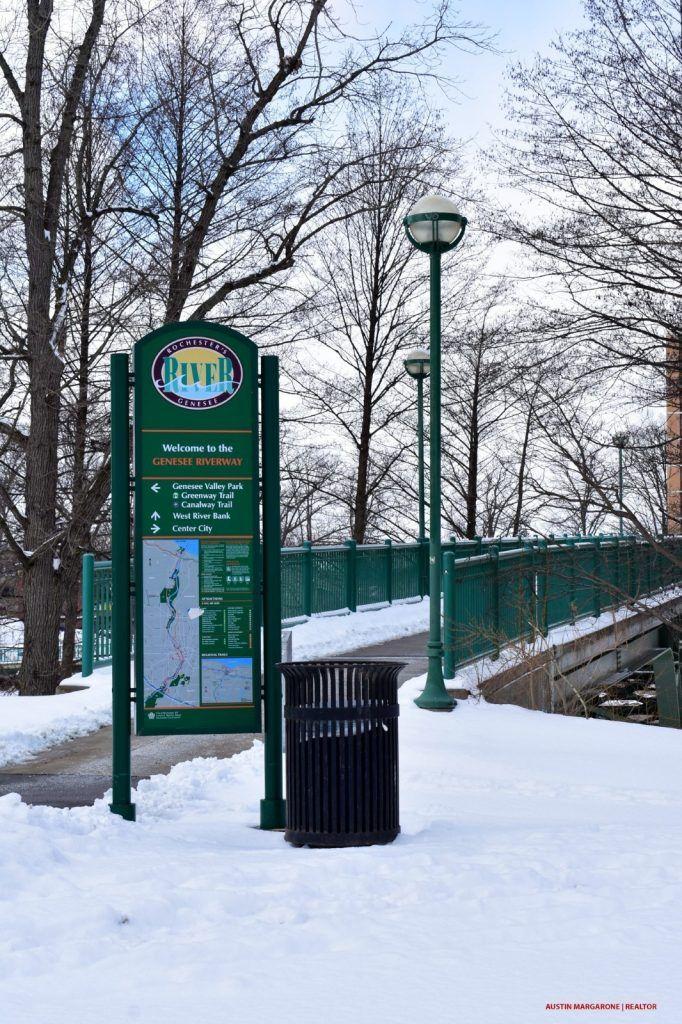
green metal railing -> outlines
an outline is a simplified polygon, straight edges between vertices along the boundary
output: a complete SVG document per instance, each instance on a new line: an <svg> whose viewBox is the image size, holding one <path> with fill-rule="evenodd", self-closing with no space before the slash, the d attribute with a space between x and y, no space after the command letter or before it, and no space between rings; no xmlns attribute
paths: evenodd
<svg viewBox="0 0 682 1024"><path fill-rule="evenodd" d="M546 634L549 628L603 613L682 581L682 567L676 564L676 559L682 562L682 539L664 538L654 547L640 538L594 537L589 538L563 538L558 541L527 543L523 550L492 550L485 554L459 560L451 551L444 556L444 670L446 678L454 678L457 666L485 655L496 656L505 644Z"/></svg>
<svg viewBox="0 0 682 1024"><path fill-rule="evenodd" d="M682 580L673 562L639 539L565 537L547 542L538 539L496 538L450 541L443 544L444 568L446 670L486 653L493 653L505 642L547 631L550 626L595 613ZM282 614L284 622L320 614L426 595L428 544L387 542L361 546L350 540L342 545L314 546L307 541L300 547L282 549ZM95 562L92 555L83 556L83 675L111 661L111 562ZM682 560L682 541L669 539L664 542L679 551Z"/></svg>

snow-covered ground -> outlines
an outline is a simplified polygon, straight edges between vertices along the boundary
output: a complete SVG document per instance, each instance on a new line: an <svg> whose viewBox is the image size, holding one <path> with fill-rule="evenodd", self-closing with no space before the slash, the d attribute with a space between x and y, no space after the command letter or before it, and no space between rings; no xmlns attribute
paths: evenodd
<svg viewBox="0 0 682 1024"><path fill-rule="evenodd" d="M641 1024L677 1024L682 1018L682 984L679 967L682 893L682 792L679 784L682 732L557 716L468 700L448 716L419 711L412 703L424 680L413 680L401 689L401 836L390 846L336 852L289 849L280 834L256 830L262 786L262 746L228 760L195 760L139 785L136 824L110 816L104 801L74 811L24 806L15 795L0 798L0 1019L8 1024L208 1024L282 1022L437 1024L522 1024L637 1020ZM547 1003L656 1003L656 1011L551 1011Z"/></svg>
<svg viewBox="0 0 682 1024"><path fill-rule="evenodd" d="M343 654L351 650L429 630L429 602L427 598L395 603L391 605L377 608L369 607L365 610L345 615L316 615L305 622L292 626L293 642L293 657L298 660L309 660Z"/></svg>
<svg viewBox="0 0 682 1024"><path fill-rule="evenodd" d="M86 679L77 674L68 681L76 685L85 685L89 689L47 697L22 698L16 695L0 695L0 766L25 759L63 741L92 732L111 721L111 668L102 668ZM361 646L420 632L428 627L428 601L395 604L388 607L341 616L318 616L293 627L293 654L296 659L309 659L345 653Z"/></svg>
<svg viewBox="0 0 682 1024"><path fill-rule="evenodd" d="M86 689L51 696L35 697L20 697L16 695L0 695L0 766L23 760L63 741L90 733L111 722L111 668L102 668L97 670L85 680L79 675L72 677L68 682L77 685L88 685Z"/></svg>

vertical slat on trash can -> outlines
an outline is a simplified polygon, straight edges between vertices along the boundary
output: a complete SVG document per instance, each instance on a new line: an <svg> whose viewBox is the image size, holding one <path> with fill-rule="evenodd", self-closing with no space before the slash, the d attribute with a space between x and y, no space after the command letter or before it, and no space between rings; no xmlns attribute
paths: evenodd
<svg viewBox="0 0 682 1024"><path fill-rule="evenodd" d="M346 755L348 766L348 831L350 835L357 830L357 811L353 797L355 791L357 771L356 756L356 723L349 719L348 724L348 741L346 749ZM348 669L347 682L347 699L349 707L355 706L355 683L358 669L354 666Z"/></svg>
<svg viewBox="0 0 682 1024"><path fill-rule="evenodd" d="M316 745L319 752L320 774L315 781L319 790L320 821L319 828L324 832L329 831L328 792L329 777L328 772L328 753L326 741L327 731L327 723L325 719L321 719L316 724L316 730L317 734ZM326 709L328 705L328 674L326 668L322 667L319 671L320 691L320 706Z"/></svg>
<svg viewBox="0 0 682 1024"><path fill-rule="evenodd" d="M379 828L379 822L383 820L381 816L381 791L383 790L381 774L382 765L381 748L381 740L379 722L379 693L382 681L380 676L374 693L368 698L374 710L374 714L370 721L369 737L370 749L370 758L372 762L372 832Z"/></svg>
<svg viewBox="0 0 682 1024"><path fill-rule="evenodd" d="M372 789L375 781L372 777L372 765L368 715L362 721L363 753L363 764L365 776L365 811L363 825L363 832L369 832L373 830L372 815ZM367 672L363 668L362 695L362 702L365 707L369 702L369 690Z"/></svg>
<svg viewBox="0 0 682 1024"><path fill-rule="evenodd" d="M309 784L308 756L310 751L308 731L311 727L311 723L304 719L301 723L301 747L302 769L300 784L301 788L301 819L302 827L311 830L314 826L310 818L311 811L310 804L310 792L307 788ZM303 706L308 706L311 698L313 681L304 677L302 681L302 692L301 697Z"/></svg>
<svg viewBox="0 0 682 1024"><path fill-rule="evenodd" d="M321 727L319 722L311 721L310 726L310 734L308 746L310 753L309 761L310 771L308 791L315 796L310 802L314 807L314 816L307 826L310 830L316 832L324 829L321 786L314 786L314 778L321 780L323 776L322 747L319 742ZM318 667L313 670L311 693L307 701L307 706L321 706L323 688L322 669Z"/></svg>
<svg viewBox="0 0 682 1024"><path fill-rule="evenodd" d="M391 758L391 770L396 782L392 787L393 815L393 821L392 823L395 828L399 823L399 787L398 783L399 777L399 751L397 723L397 719L392 719L389 724L392 738L391 743L393 752Z"/></svg>
<svg viewBox="0 0 682 1024"><path fill-rule="evenodd" d="M327 727L331 732L333 739L327 746L329 761L329 794L330 832L341 832L342 828L339 819L339 806L337 792L337 775L336 764L338 756L338 751L342 741L339 735L339 724L337 714L334 721L328 721ZM339 679L343 676L342 672L329 671L330 701L330 707L336 711L338 707L338 695Z"/></svg>

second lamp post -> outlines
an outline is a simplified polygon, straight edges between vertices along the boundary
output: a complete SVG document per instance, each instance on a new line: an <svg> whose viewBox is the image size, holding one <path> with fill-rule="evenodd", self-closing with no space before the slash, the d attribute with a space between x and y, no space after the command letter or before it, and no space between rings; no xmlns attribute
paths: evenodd
<svg viewBox="0 0 682 1024"><path fill-rule="evenodd" d="M430 476L429 585L430 601L427 681L424 690L415 702L420 707L431 710L451 710L456 703L446 690L443 673L443 652L441 618L441 424L441 254L455 248L463 237L467 222L449 199L436 195L430 195L417 202L403 222L410 242L430 257L430 445Z"/></svg>
<svg viewBox="0 0 682 1024"><path fill-rule="evenodd" d="M422 349L415 349L408 352L403 362L404 367L408 375L417 381L417 432L418 454L418 519L419 593L422 597L428 593L428 568L426 556L425 487L424 432L424 381L429 374L429 353Z"/></svg>
<svg viewBox="0 0 682 1024"><path fill-rule="evenodd" d="M624 450L628 444L629 436L626 432L613 434L612 442L618 450L619 468L619 480L618 491L620 511L619 522L619 533L622 537L624 533L623 470L623 456Z"/></svg>
<svg viewBox="0 0 682 1024"><path fill-rule="evenodd" d="M419 528L418 539L421 544L426 540L425 513L425 477L424 454L424 381L429 374L429 353L422 349L415 349L407 353L403 363L405 369L408 375L417 381L417 429L418 451L418 504Z"/></svg>

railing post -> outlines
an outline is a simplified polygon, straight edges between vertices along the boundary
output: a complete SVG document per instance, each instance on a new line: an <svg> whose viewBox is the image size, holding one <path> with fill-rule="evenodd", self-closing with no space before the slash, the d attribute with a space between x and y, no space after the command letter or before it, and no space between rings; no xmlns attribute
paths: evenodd
<svg viewBox="0 0 682 1024"><path fill-rule="evenodd" d="M497 546L493 544L488 551L491 562L492 588L494 647L492 660L498 660L500 653L500 589L499 566L499 550Z"/></svg>
<svg viewBox="0 0 682 1024"><path fill-rule="evenodd" d="M346 561L346 605L351 612L357 611L357 542L351 539L344 542L347 550Z"/></svg>
<svg viewBox="0 0 682 1024"><path fill-rule="evenodd" d="M528 566L528 573L522 572L528 582L528 609L529 615L528 628L531 640L534 640L537 631L538 613L537 576L536 570L537 556L535 547L531 540L523 540L523 548Z"/></svg>
<svg viewBox="0 0 682 1024"><path fill-rule="evenodd" d="M90 553L85 553L82 560L82 597L81 620L81 649L82 677L88 677L93 673L94 634L94 555Z"/></svg>
<svg viewBox="0 0 682 1024"><path fill-rule="evenodd" d="M386 551L386 575L385 579L386 593L386 601L392 605L393 593L393 561L392 540L388 538L384 540L384 544Z"/></svg>
<svg viewBox="0 0 682 1024"><path fill-rule="evenodd" d="M567 535L565 535L566 539L566 543L569 549L570 559L570 583L569 598L571 623L575 623L576 619L576 565L575 540Z"/></svg>
<svg viewBox="0 0 682 1024"><path fill-rule="evenodd" d="M475 535L473 539L476 544L476 549L475 547L474 555L482 555L482 539L480 535Z"/></svg>
<svg viewBox="0 0 682 1024"><path fill-rule="evenodd" d="M538 574L538 587L539 591L538 598L539 611L538 612L539 628L542 635L546 637L548 634L548 604L547 595L549 579L549 554L547 541L543 539L538 541L539 555L545 557L540 557L540 566Z"/></svg>
<svg viewBox="0 0 682 1024"><path fill-rule="evenodd" d="M455 648L456 640L456 561L454 552L448 550L443 557L444 624L444 679L454 679L456 670L456 652Z"/></svg>
<svg viewBox="0 0 682 1024"><path fill-rule="evenodd" d="M303 558L303 614L309 618L312 614L312 569L313 565L312 548L312 541L306 540L302 545L304 549Z"/></svg>
<svg viewBox="0 0 682 1024"><path fill-rule="evenodd" d="M593 614L595 618L599 618L601 614L601 592L602 580L601 576L602 572L601 565L601 540L600 536L594 536L593 541Z"/></svg>

